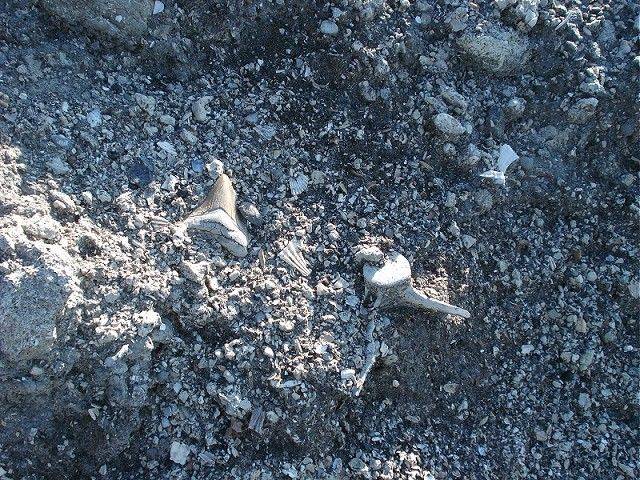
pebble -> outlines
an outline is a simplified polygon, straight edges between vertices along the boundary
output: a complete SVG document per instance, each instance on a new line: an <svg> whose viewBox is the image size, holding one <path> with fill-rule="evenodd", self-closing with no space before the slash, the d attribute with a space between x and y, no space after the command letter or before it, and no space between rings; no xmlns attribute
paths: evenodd
<svg viewBox="0 0 640 480"><path fill-rule="evenodd" d="M443 135L447 137L456 137L466 133L466 129L462 125L456 118L446 113L437 113L432 119L434 125L439 132Z"/></svg>
<svg viewBox="0 0 640 480"><path fill-rule="evenodd" d="M584 409L588 409L591 405L591 398L588 394L583 392L579 394L578 401L579 406L583 408Z"/></svg>
<svg viewBox="0 0 640 480"><path fill-rule="evenodd" d="M89 112L86 116L87 123L93 128L96 128L102 124L102 117L101 113L99 109L93 109L93 110Z"/></svg>
<svg viewBox="0 0 640 480"><path fill-rule="evenodd" d="M54 156L46 163L52 173L56 175L64 175L70 172L72 170L67 163L62 158L58 156Z"/></svg>
<svg viewBox="0 0 640 480"><path fill-rule="evenodd" d="M535 347L531 344L521 345L521 352L523 355L527 355L534 351Z"/></svg>
<svg viewBox="0 0 640 480"><path fill-rule="evenodd" d="M183 443L176 441L172 441L170 448L170 460L177 464L184 465L186 464L190 451L189 446Z"/></svg>
<svg viewBox="0 0 640 480"><path fill-rule="evenodd" d="M339 29L337 25L334 21L330 20L325 20L321 22L320 29L321 32L326 35L335 35L338 33Z"/></svg>

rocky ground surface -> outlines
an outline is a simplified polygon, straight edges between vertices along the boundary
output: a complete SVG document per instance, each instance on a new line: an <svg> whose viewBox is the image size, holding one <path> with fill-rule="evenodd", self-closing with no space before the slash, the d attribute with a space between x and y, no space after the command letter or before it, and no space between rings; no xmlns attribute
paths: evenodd
<svg viewBox="0 0 640 480"><path fill-rule="evenodd" d="M640 144L640 5L632 0L398 0L311 2L138 1L4 0L0 2L0 479L88 478L105 479L424 479L455 478L624 479L640 477ZM411 263L414 287L470 311L469 319L406 308L380 310L365 294L361 260L378 253L401 252ZM181 234L176 226L201 203L223 170L231 179L250 238L246 257L235 257L208 234ZM500 149L508 144L519 158L505 172L504 185L479 174L497 168ZM277 254L293 240L310 269L299 272Z"/></svg>

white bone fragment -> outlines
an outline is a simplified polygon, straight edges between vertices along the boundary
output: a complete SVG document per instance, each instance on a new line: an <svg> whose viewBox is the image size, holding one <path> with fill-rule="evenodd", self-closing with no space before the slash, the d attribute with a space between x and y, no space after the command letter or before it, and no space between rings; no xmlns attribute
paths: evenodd
<svg viewBox="0 0 640 480"><path fill-rule="evenodd" d="M398 253L392 253L386 263L381 267L369 265L364 265L363 270L367 292L373 292L376 296L374 308L386 308L404 306L433 310L466 318L470 318L470 313L466 310L429 297L416 289L412 286L411 269L409 262L404 256Z"/></svg>

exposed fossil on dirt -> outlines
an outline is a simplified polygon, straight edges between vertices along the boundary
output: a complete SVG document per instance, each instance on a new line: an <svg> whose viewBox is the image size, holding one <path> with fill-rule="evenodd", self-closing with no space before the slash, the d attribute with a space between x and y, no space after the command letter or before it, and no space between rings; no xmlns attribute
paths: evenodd
<svg viewBox="0 0 640 480"><path fill-rule="evenodd" d="M519 157L508 144L504 144L500 146L496 169L491 169L480 174L481 177L492 179L497 184L502 185L506 185L506 172L509 166L519 158Z"/></svg>
<svg viewBox="0 0 640 480"><path fill-rule="evenodd" d="M298 241L294 239L287 244L278 254L279 258L303 275L307 276L311 273L306 260L300 250L300 245Z"/></svg>
<svg viewBox="0 0 640 480"><path fill-rule="evenodd" d="M635 0L351 1L165 0L0 0L0 479L310 479L416 480L438 478L619 479L638 477L640 266L639 54L640 6ZM419 321L437 314L440 321Z"/></svg>
<svg viewBox="0 0 640 480"><path fill-rule="evenodd" d="M404 306L422 309L434 310L440 312L470 318L470 313L466 310L429 297L412 287L411 268L407 259L401 254L395 252L390 254L388 260L380 267L367 264L363 266L363 274L365 279L367 290L376 296L374 307L387 308Z"/></svg>
<svg viewBox="0 0 640 480"><path fill-rule="evenodd" d="M225 248L236 257L245 257L248 252L249 236L244 224L238 215L236 207L236 194L230 179L226 174L221 173L205 199L187 218L176 225L176 233L180 234L190 231L196 231L211 235ZM160 219L155 220L160 225L167 225L167 222Z"/></svg>

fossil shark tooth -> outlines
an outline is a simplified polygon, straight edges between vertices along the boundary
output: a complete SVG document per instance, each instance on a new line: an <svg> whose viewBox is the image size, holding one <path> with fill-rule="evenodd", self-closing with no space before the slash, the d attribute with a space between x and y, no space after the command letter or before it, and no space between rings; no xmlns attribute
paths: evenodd
<svg viewBox="0 0 640 480"><path fill-rule="evenodd" d="M249 236L245 226L238 216L236 205L236 194L231 181L227 175L222 173L216 181L204 201L182 222L187 230L194 230L212 234L219 243L231 253L239 257L247 256L248 250Z"/></svg>
<svg viewBox="0 0 640 480"><path fill-rule="evenodd" d="M493 179L496 184L505 185L506 181L506 176L505 176L507 168L514 162L519 159L519 157L512 148L512 147L504 143L500 148L498 161L497 164L497 168L486 171L480 174L481 177Z"/></svg>
<svg viewBox="0 0 640 480"><path fill-rule="evenodd" d="M292 267L304 276L308 276L311 272L305 259L300 251L298 241L294 239L287 244L287 246L278 253L278 257L290 266Z"/></svg>
<svg viewBox="0 0 640 480"><path fill-rule="evenodd" d="M386 308L404 306L433 310L466 318L471 314L466 310L432 298L419 291L412 286L411 269L409 262L404 256L398 253L393 253L382 267L364 264L363 271L367 291L376 294L374 308Z"/></svg>

